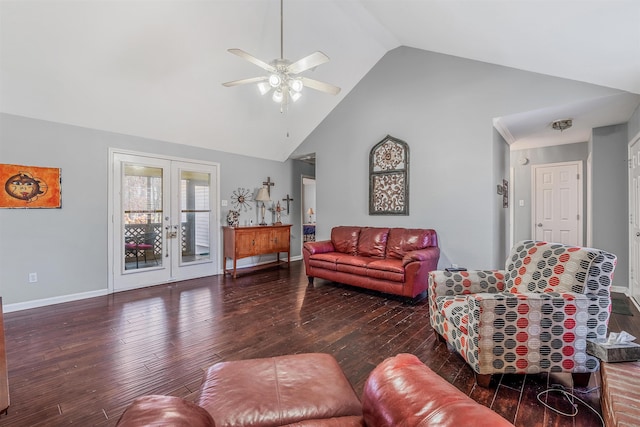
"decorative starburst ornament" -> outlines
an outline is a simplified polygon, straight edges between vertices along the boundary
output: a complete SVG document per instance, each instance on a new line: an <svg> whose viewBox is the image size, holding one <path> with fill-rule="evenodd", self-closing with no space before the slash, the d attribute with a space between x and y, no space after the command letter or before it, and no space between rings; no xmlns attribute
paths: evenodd
<svg viewBox="0 0 640 427"><path fill-rule="evenodd" d="M231 198L231 202L238 211L242 210L245 212L252 209L251 202L252 195L252 191L247 188L239 188L233 191Z"/></svg>

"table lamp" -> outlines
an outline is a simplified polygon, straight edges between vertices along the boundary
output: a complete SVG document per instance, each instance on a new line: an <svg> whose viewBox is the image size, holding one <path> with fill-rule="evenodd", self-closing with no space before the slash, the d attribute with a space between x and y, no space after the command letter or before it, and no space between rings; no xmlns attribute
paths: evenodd
<svg viewBox="0 0 640 427"><path fill-rule="evenodd" d="M314 212L313 208L309 208L307 212L309 215L309 223L310 223L314 222L312 220L312 216L314 213Z"/></svg>
<svg viewBox="0 0 640 427"><path fill-rule="evenodd" d="M265 202L266 202L270 201L270 197L267 190L266 186L263 186L258 192L258 193L254 200L259 201L257 202L262 202L262 206L260 207L261 211L261 216L262 220L259 225L267 225L265 221L265 209L266 211Z"/></svg>

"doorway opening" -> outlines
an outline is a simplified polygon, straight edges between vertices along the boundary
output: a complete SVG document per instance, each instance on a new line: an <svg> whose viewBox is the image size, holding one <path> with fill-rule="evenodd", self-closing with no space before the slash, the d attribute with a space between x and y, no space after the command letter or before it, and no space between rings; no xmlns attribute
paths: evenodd
<svg viewBox="0 0 640 427"><path fill-rule="evenodd" d="M316 216L317 212L316 201L316 182L315 177L307 176L302 175L301 189L302 201L301 205L302 221L302 245L308 241L316 241Z"/></svg>

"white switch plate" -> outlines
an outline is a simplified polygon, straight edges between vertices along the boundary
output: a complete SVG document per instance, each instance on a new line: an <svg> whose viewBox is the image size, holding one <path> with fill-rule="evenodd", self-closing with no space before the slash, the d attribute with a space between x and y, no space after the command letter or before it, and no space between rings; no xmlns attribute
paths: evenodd
<svg viewBox="0 0 640 427"><path fill-rule="evenodd" d="M221 200L221 207L222 205L224 207L228 205L228 201L226 200Z"/></svg>
<svg viewBox="0 0 640 427"><path fill-rule="evenodd" d="M525 201L523 200L519 200L519 205L520 207L524 207L525 205Z"/></svg>
<svg viewBox="0 0 640 427"><path fill-rule="evenodd" d="M29 283L36 283L38 280L37 273L29 273L28 277Z"/></svg>

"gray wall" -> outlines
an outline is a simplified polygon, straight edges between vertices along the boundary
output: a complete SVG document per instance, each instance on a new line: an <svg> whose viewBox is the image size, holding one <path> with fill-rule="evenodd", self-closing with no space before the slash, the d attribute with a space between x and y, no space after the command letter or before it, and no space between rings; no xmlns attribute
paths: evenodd
<svg viewBox="0 0 640 427"><path fill-rule="evenodd" d="M583 169L581 173L581 179L583 186L583 210L586 216L587 184L586 176L587 160L589 153L588 142L578 143L531 149L515 150L510 152L511 164L514 169L514 198L513 202L514 216L514 242L532 238L532 196L531 192L532 188L532 165L573 161L582 161ZM585 215L583 222L583 245L586 241L586 231L587 223ZM519 160L526 157L529 162L525 165L519 164ZM524 200L524 206L519 206L519 200Z"/></svg>
<svg viewBox="0 0 640 427"><path fill-rule="evenodd" d="M628 287L629 272L628 253L629 249L628 232L628 146L628 130L625 124L592 129L592 192L593 246L613 253L618 256L618 262L615 273L615 285Z"/></svg>
<svg viewBox="0 0 640 427"><path fill-rule="evenodd" d="M496 191L497 178L507 177L500 146L493 129L493 118L620 92L612 89L405 47L400 47L387 53L347 96L310 135L293 155L316 152L317 206L322 215L318 217L317 239L327 238L332 227L340 224L421 227L434 228L438 232L441 250L440 267L454 263L471 268L496 268L504 266L502 251L504 229L507 225ZM370 149L388 134L406 141L411 151L410 188L410 216L368 216L368 157Z"/></svg>
<svg viewBox="0 0 640 427"><path fill-rule="evenodd" d="M272 200L279 200L290 194L294 199L289 217L283 216L283 222L292 224L292 256L300 256L301 222L301 175L315 175L313 166L297 161L276 162L141 138L37 120L0 113L0 159L2 163L55 167L62 168L62 209L0 209L0 291L4 305L63 297L78 294L106 292L108 275L107 261L108 155L109 147L220 163L220 198L229 200L233 190L242 187L258 188L268 175L277 184L272 189ZM247 218L258 219L255 204L253 210L241 216L241 223ZM220 207L219 225L224 224L229 207ZM34 284L28 284L28 272L37 272L39 281Z"/></svg>

